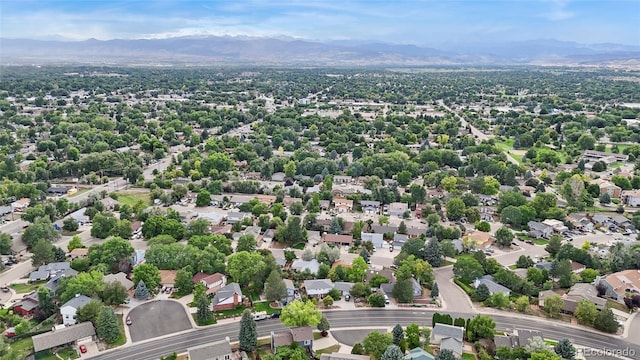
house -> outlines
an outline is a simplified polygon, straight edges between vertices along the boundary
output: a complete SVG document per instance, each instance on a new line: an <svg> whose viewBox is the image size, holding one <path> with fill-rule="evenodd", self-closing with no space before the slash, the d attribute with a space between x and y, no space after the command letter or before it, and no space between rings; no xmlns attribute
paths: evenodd
<svg viewBox="0 0 640 360"><path fill-rule="evenodd" d="M595 214L597 215L593 215L591 219L593 223L597 226L604 226L609 224L611 220L609 216L601 214Z"/></svg>
<svg viewBox="0 0 640 360"><path fill-rule="evenodd" d="M472 244L476 249L484 248L491 244L493 238L491 234L486 232L478 231L477 230L472 233L466 236L468 242Z"/></svg>
<svg viewBox="0 0 640 360"><path fill-rule="evenodd" d="M220 273L208 274L200 272L193 276L192 280L194 284L200 283L204 285L207 289L206 294L212 294L214 293L225 285L227 280L225 275Z"/></svg>
<svg viewBox="0 0 640 360"><path fill-rule="evenodd" d="M234 224L243 221L245 217L249 217L249 213L239 212L229 212L227 213L226 222L229 224Z"/></svg>
<svg viewBox="0 0 640 360"><path fill-rule="evenodd" d="M489 289L489 293L492 295L495 293L502 292L506 297L510 296L511 290L504 286L496 282L492 275L485 275L475 279L473 283L473 287L476 288L482 284L484 284Z"/></svg>
<svg viewBox="0 0 640 360"><path fill-rule="evenodd" d="M327 294L334 288L334 284L331 280L327 279L319 279L315 280L305 280L302 286L305 288L307 295L312 296L323 297Z"/></svg>
<svg viewBox="0 0 640 360"><path fill-rule="evenodd" d="M306 261L301 259L297 259L293 261L291 265L291 269L299 272L303 272L307 270L312 274L317 274L320 265L318 261L315 259L309 260L311 261Z"/></svg>
<svg viewBox="0 0 640 360"><path fill-rule="evenodd" d="M106 284L114 282L117 282L121 284L125 289L130 290L134 288L134 284L133 281L129 280L124 272L117 272L119 273L105 275L103 278L103 282Z"/></svg>
<svg viewBox="0 0 640 360"><path fill-rule="evenodd" d="M87 209L88 208L84 207L73 212L66 217L71 218L74 220L80 225L89 224L91 221L89 217L90 216L85 215L85 213Z"/></svg>
<svg viewBox="0 0 640 360"><path fill-rule="evenodd" d="M119 206L119 202L118 201L113 199L110 197L106 197L100 200L100 202L104 205L104 209L108 211L110 211L114 210L116 206Z"/></svg>
<svg viewBox="0 0 640 360"><path fill-rule="evenodd" d="M626 191L622 191L621 196L622 201L625 205L630 206L640 206L640 190L624 190Z"/></svg>
<svg viewBox="0 0 640 360"><path fill-rule="evenodd" d="M177 270L159 270L161 279L160 284L160 286L173 288L175 283L175 279L177 274Z"/></svg>
<svg viewBox="0 0 640 360"><path fill-rule="evenodd" d="M75 297L68 301L60 307L60 312L62 319L64 325L72 325L76 324L76 316L77 310L83 307L91 301L92 299L84 295L77 294Z"/></svg>
<svg viewBox="0 0 640 360"><path fill-rule="evenodd" d="M80 258L84 258L88 255L89 249L87 248L76 248L71 251L72 252L67 253L67 257L71 260L80 259Z"/></svg>
<svg viewBox="0 0 640 360"><path fill-rule="evenodd" d="M437 323L433 328L431 335L431 343L435 345L439 345L440 350L450 350L458 357L462 357L463 347L463 338L464 328L445 324Z"/></svg>
<svg viewBox="0 0 640 360"><path fill-rule="evenodd" d="M287 303L294 300L296 297L297 290L292 280L290 279L283 279L287 293L286 297L282 299L282 302Z"/></svg>
<svg viewBox="0 0 640 360"><path fill-rule="evenodd" d="M284 330L276 332L271 332L271 350L274 354L278 347L283 346L288 346L295 342L299 345L307 349L311 349L313 345L313 332L311 326L303 326L299 327L294 327Z"/></svg>
<svg viewBox="0 0 640 360"><path fill-rule="evenodd" d="M219 289L215 294L212 301L213 311L228 310L235 308L238 305L242 303L243 297L239 284L235 282L233 282Z"/></svg>
<svg viewBox="0 0 640 360"><path fill-rule="evenodd" d="M427 229L423 227L409 227L407 230L407 234L409 238L417 238L426 233Z"/></svg>
<svg viewBox="0 0 640 360"><path fill-rule="evenodd" d="M590 160L598 161L609 158L611 159L611 162L626 162L628 159L628 155L612 153L605 152L592 150L585 150L583 154L583 158Z"/></svg>
<svg viewBox="0 0 640 360"><path fill-rule="evenodd" d="M135 267L145 262L145 251L143 250L135 250L134 254L132 256L132 263L131 261L132 267Z"/></svg>
<svg viewBox="0 0 640 360"><path fill-rule="evenodd" d="M541 223L544 225L548 226L552 228L554 232L558 233L562 233L568 231L568 227L564 225L565 224L561 221L554 219L546 219Z"/></svg>
<svg viewBox="0 0 640 360"><path fill-rule="evenodd" d="M385 243L383 238L383 234L377 233L363 233L365 232L361 233L361 240L363 243L367 241L369 241L373 244L374 248L382 248Z"/></svg>
<svg viewBox="0 0 640 360"><path fill-rule="evenodd" d="M216 341L202 345L190 348L186 351L189 353L189 360L229 360L233 357L233 353L231 350L231 345L228 340L224 340Z"/></svg>
<svg viewBox="0 0 640 360"><path fill-rule="evenodd" d="M395 202L388 204L388 212L389 216L403 217L404 213L408 211L408 205L405 203Z"/></svg>
<svg viewBox="0 0 640 360"><path fill-rule="evenodd" d="M598 185L600 190L600 195L608 194L612 198L619 199L621 195L622 189L610 181L602 179L593 180L592 183Z"/></svg>
<svg viewBox="0 0 640 360"><path fill-rule="evenodd" d="M12 207L10 206L0 206L0 216L4 216L9 214L12 213Z"/></svg>
<svg viewBox="0 0 640 360"><path fill-rule="evenodd" d="M413 297L416 298L420 298L422 295L423 289L419 282L414 278L412 277L411 279L413 291Z"/></svg>
<svg viewBox="0 0 640 360"><path fill-rule="evenodd" d="M271 180L275 182L284 182L284 181L286 177L285 173L281 172L276 172L271 175Z"/></svg>
<svg viewBox="0 0 640 360"><path fill-rule="evenodd" d="M380 202L378 201L361 200L360 203L362 210L363 214L378 214L380 209Z"/></svg>
<svg viewBox="0 0 640 360"><path fill-rule="evenodd" d="M293 203L298 202L302 203L302 199L288 196L285 196L282 201L283 206L289 208Z"/></svg>
<svg viewBox="0 0 640 360"><path fill-rule="evenodd" d="M309 230L307 230L307 242L313 246L314 246L319 243L322 239L322 237L319 231Z"/></svg>
<svg viewBox="0 0 640 360"><path fill-rule="evenodd" d="M633 229L633 226L630 220L624 216L622 215L616 214L610 216L611 222L616 226L622 229Z"/></svg>
<svg viewBox="0 0 640 360"><path fill-rule="evenodd" d="M601 285L605 287L606 291L605 294L615 300L622 302L627 292L640 293L640 270L636 269L631 269L610 274L603 277L597 277L595 281L596 287Z"/></svg>
<svg viewBox="0 0 640 360"><path fill-rule="evenodd" d="M397 231L397 226L389 225L382 225L372 224L371 226L371 230L376 233L382 234L389 233L393 233Z"/></svg>
<svg viewBox="0 0 640 360"><path fill-rule="evenodd" d="M26 210L29 206L31 201L29 198L22 198L20 199L15 201L11 203L11 206L14 212L22 212Z"/></svg>
<svg viewBox="0 0 640 360"><path fill-rule="evenodd" d="M521 329L515 329L514 334L517 340L517 347L524 347L528 345L534 338L539 337L540 339L544 339L543 334L539 331L535 330Z"/></svg>
<svg viewBox="0 0 640 360"><path fill-rule="evenodd" d="M276 201L277 197L274 195L257 195L256 198L259 202L265 205L269 206L273 205Z"/></svg>
<svg viewBox="0 0 640 360"><path fill-rule="evenodd" d="M57 186L53 185L49 187L47 191L49 194L61 196L64 195L66 195L71 188L72 187L64 186Z"/></svg>
<svg viewBox="0 0 640 360"><path fill-rule="evenodd" d="M353 178L349 176L345 176L337 175L333 177L333 183L336 184L347 184L353 182Z"/></svg>
<svg viewBox="0 0 640 360"><path fill-rule="evenodd" d="M342 213L349 212L353 210L353 200L338 197L333 199L334 206L336 210L338 213Z"/></svg>
<svg viewBox="0 0 640 360"><path fill-rule="evenodd" d="M262 241L266 243L271 243L273 240L275 236L275 229L267 229L263 235L262 237Z"/></svg>
<svg viewBox="0 0 640 360"><path fill-rule="evenodd" d="M598 292L595 286L591 284L583 283L575 283L563 297L564 303L563 310L569 313L573 313L575 309L580 301L585 300L589 301L595 304L597 309L601 310L606 307L606 299L598 297Z"/></svg>
<svg viewBox="0 0 640 360"><path fill-rule="evenodd" d="M539 307L543 308L544 306L544 301L548 298L552 296L557 295L557 293L552 290L543 290L538 293L538 303Z"/></svg>
<svg viewBox="0 0 640 360"><path fill-rule="evenodd" d="M52 331L32 336L34 352L38 352L50 349L56 347L69 344L79 344L94 340L92 338L96 335L94 325L90 322L84 322L79 324L58 329L54 327Z"/></svg>
<svg viewBox="0 0 640 360"><path fill-rule="evenodd" d="M410 350L408 355L404 356L404 360L434 360L435 358L433 355L418 347L411 350Z"/></svg>
<svg viewBox="0 0 640 360"><path fill-rule="evenodd" d="M330 207L331 202L328 200L319 200L319 206L321 210L328 210Z"/></svg>
<svg viewBox="0 0 640 360"><path fill-rule="evenodd" d="M545 224L533 221L529 221L527 224L530 230L528 234L533 237L538 238L546 238L550 237L553 232L553 228L551 226L545 225Z"/></svg>
<svg viewBox="0 0 640 360"><path fill-rule="evenodd" d="M402 247L408 239L408 235L404 234L394 233L392 245L394 250L399 251L403 248Z"/></svg>
<svg viewBox="0 0 640 360"><path fill-rule="evenodd" d="M29 277L29 281L33 282L34 281L47 280L52 277L63 274L68 276L77 275L77 271L70 268L70 263L66 262L57 262L53 263L42 265L35 271L31 272Z"/></svg>
<svg viewBox="0 0 640 360"><path fill-rule="evenodd" d="M333 287L334 289L339 291L342 296L349 295L350 293L351 288L353 287L354 283L348 282L335 282Z"/></svg>
<svg viewBox="0 0 640 360"><path fill-rule="evenodd" d="M324 242L330 245L342 245L351 246L353 242L353 236L349 235L329 234L324 234L323 239Z"/></svg>
<svg viewBox="0 0 640 360"><path fill-rule="evenodd" d="M25 318L30 318L35 312L38 306L38 295L36 291L34 291L24 296L19 302L14 304L12 308L14 313L19 315Z"/></svg>

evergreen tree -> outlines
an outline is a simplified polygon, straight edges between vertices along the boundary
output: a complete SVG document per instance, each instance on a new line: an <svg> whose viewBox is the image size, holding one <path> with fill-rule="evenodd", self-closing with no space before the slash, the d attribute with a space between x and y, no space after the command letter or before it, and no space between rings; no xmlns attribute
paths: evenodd
<svg viewBox="0 0 640 360"><path fill-rule="evenodd" d="M393 339L393 344L397 346L401 345L400 344L404 339L404 331L401 325L400 324L396 324L393 329L392 331Z"/></svg>
<svg viewBox="0 0 640 360"><path fill-rule="evenodd" d="M149 298L150 297L150 293L143 280L140 280L136 288L135 293L136 298L140 300L145 300Z"/></svg>
<svg viewBox="0 0 640 360"><path fill-rule="evenodd" d="M435 357L435 360L457 360L457 358L454 353L450 350L446 349L442 350L441 349Z"/></svg>
<svg viewBox="0 0 640 360"><path fill-rule="evenodd" d="M556 354L560 356L564 359L574 359L576 351L575 347L572 344L569 340L565 338L566 339L561 339L555 346L554 350Z"/></svg>
<svg viewBox="0 0 640 360"><path fill-rule="evenodd" d="M480 302L482 302L486 300L490 297L490 292L488 288L485 284L480 284L476 289L473 295L473 300Z"/></svg>
<svg viewBox="0 0 640 360"><path fill-rule="evenodd" d="M381 358L381 360L401 360L404 358L404 354L400 348L396 345L391 345L386 348Z"/></svg>
<svg viewBox="0 0 640 360"><path fill-rule="evenodd" d="M611 309L607 308L600 311L596 317L594 323L594 327L599 330L609 333L614 333L618 330L619 325Z"/></svg>
<svg viewBox="0 0 640 360"><path fill-rule="evenodd" d="M272 270L265 282L265 296L270 302L279 301L287 295L287 291L286 286L280 274L277 270Z"/></svg>
<svg viewBox="0 0 640 360"><path fill-rule="evenodd" d="M364 355L364 350L363 346L359 343L355 343L352 349L351 354L362 355Z"/></svg>
<svg viewBox="0 0 640 360"><path fill-rule="evenodd" d="M98 317L97 322L96 330L98 337L108 343L113 343L119 338L120 334L120 329L117 318L111 307L104 306L101 311Z"/></svg>
<svg viewBox="0 0 640 360"><path fill-rule="evenodd" d="M437 298L439 295L439 290L437 282L434 282L434 283L431 290L431 297L433 298Z"/></svg>
<svg viewBox="0 0 640 360"><path fill-rule="evenodd" d="M426 243L424 252L425 256L425 260L432 266L435 267L439 267L442 262L442 258L443 254L437 239L433 238Z"/></svg>
<svg viewBox="0 0 640 360"><path fill-rule="evenodd" d="M196 314L197 319L200 324L208 324L211 320L213 318L213 314L209 308L209 305L211 305L211 301L207 295L203 294L196 299L196 303L198 307L198 310Z"/></svg>
<svg viewBox="0 0 640 360"><path fill-rule="evenodd" d="M327 336L327 333L330 329L330 324L327 317L323 314L319 324L318 323L317 328L320 332L321 331L322 336L325 337Z"/></svg>
<svg viewBox="0 0 640 360"><path fill-rule="evenodd" d="M257 331L256 324L254 320L250 309L246 309L243 313L240 323L239 337L239 347L241 351L252 352L256 350L258 345L257 338Z"/></svg>

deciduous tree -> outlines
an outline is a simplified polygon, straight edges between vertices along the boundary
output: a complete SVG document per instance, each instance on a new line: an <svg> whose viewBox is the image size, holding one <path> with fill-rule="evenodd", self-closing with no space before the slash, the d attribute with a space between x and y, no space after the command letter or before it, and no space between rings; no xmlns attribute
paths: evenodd
<svg viewBox="0 0 640 360"><path fill-rule="evenodd" d="M311 301L294 300L285 306L282 310L280 318L282 323L288 326L310 326L316 325L320 322L322 314Z"/></svg>

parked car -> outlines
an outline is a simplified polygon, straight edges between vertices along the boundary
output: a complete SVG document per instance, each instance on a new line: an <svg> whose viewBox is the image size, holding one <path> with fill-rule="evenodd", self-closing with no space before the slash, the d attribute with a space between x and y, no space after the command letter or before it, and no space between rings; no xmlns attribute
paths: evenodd
<svg viewBox="0 0 640 360"><path fill-rule="evenodd" d="M346 294L345 297L345 301L350 301L350 297L351 298L349 294Z"/></svg>
<svg viewBox="0 0 640 360"><path fill-rule="evenodd" d="M276 313L272 313L270 317L272 319L276 319L280 317L280 313L278 312L274 312Z"/></svg>
<svg viewBox="0 0 640 360"><path fill-rule="evenodd" d="M132 323L132 320L130 316L127 316L126 320L126 324L129 325L133 324Z"/></svg>
<svg viewBox="0 0 640 360"><path fill-rule="evenodd" d="M79 348L80 352L84 354L85 353L87 353L87 349L86 345L83 344L79 346Z"/></svg>
<svg viewBox="0 0 640 360"><path fill-rule="evenodd" d="M6 292L10 292L10 291L9 287L5 286L4 285L1 289L2 291L6 293Z"/></svg>

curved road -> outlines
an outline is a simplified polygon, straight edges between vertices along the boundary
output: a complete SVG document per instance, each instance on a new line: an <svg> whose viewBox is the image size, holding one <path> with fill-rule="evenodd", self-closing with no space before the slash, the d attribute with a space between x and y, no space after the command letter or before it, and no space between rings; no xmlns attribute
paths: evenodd
<svg viewBox="0 0 640 360"><path fill-rule="evenodd" d="M239 321L232 323L227 323L203 329L197 329L161 338L135 344L99 354L91 358L98 360L156 360L173 352L183 352L192 347L223 339L227 337L233 340L237 339L239 328ZM542 321L532 318L526 320L519 317L513 318L502 315L491 315L497 324L497 330L502 331L523 328L542 331L546 338L558 340L562 338L568 338L575 344L593 348L618 349L632 348L636 354L640 354L640 346L629 343L621 339L603 334L554 323ZM396 324L407 325L413 323L430 326L434 311L420 310L367 309L354 312L350 311L325 311L333 329L355 327L390 327ZM283 325L277 320L265 320L258 323L258 336L267 336L272 331L284 329ZM469 313L448 313L455 317L470 317L476 315Z"/></svg>

